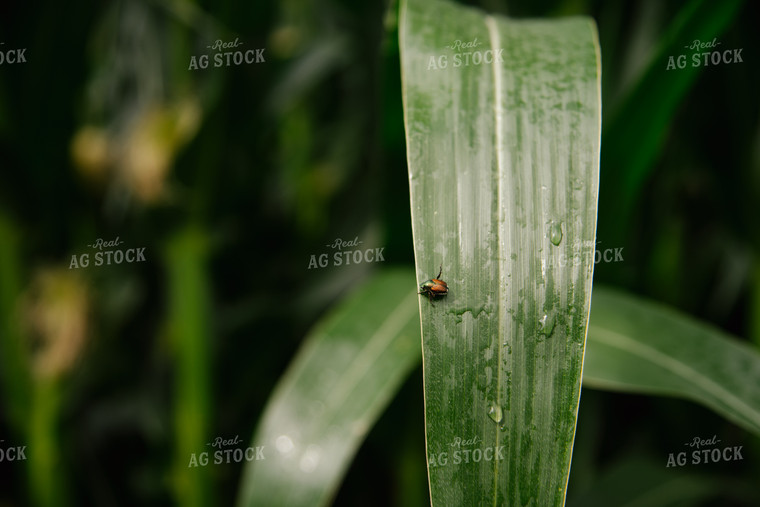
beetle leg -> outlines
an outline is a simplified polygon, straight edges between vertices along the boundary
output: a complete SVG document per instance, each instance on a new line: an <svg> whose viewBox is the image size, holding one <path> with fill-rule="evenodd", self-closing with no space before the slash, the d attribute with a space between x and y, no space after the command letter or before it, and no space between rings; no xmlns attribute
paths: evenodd
<svg viewBox="0 0 760 507"><path fill-rule="evenodd" d="M430 301L433 306L434 306L433 301L433 296L431 292L423 290L423 291L417 293L420 295L426 295Z"/></svg>
<svg viewBox="0 0 760 507"><path fill-rule="evenodd" d="M442 263L439 268L439 273L437 277L436 278L436 279L440 279L442 271Z"/></svg>

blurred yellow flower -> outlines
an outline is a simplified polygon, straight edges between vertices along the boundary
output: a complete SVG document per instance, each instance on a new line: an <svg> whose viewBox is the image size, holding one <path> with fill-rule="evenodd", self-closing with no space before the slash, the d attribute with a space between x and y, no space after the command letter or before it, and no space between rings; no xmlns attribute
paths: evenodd
<svg viewBox="0 0 760 507"><path fill-rule="evenodd" d="M106 171L113 161L113 154L110 145L110 141L107 133L104 129L92 126L84 126L77 131L71 143L71 154L74 164L79 168L86 179L98 183L102 183L106 177Z"/></svg>
<svg viewBox="0 0 760 507"><path fill-rule="evenodd" d="M155 203L164 193L168 174L180 150L196 133L200 125L202 112L197 99L188 98L172 104L158 104L141 109L126 129L117 134L110 134L105 128L89 125L81 126L71 141L71 156L75 165L86 180L99 183L105 180L123 186L144 203Z"/></svg>
<svg viewBox="0 0 760 507"><path fill-rule="evenodd" d="M200 124L201 114L200 106L195 101L186 100L169 107L163 105L147 109L138 117L126 139L122 156L119 161L119 171L130 190L145 202L154 202L163 194L166 177L179 151L189 139L195 135Z"/></svg>
<svg viewBox="0 0 760 507"><path fill-rule="evenodd" d="M38 271L23 298L22 306L25 326L31 339L31 352L33 372L38 379L59 377L70 370L82 353L88 333L88 320L90 301L87 285L77 272L59 268L49 268Z"/></svg>

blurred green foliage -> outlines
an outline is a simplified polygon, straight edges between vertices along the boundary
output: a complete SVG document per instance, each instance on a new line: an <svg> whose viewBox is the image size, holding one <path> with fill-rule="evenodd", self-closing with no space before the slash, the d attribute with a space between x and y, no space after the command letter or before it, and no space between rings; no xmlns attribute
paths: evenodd
<svg viewBox="0 0 760 507"><path fill-rule="evenodd" d="M44 1L35 3L7 2L0 5L0 48L26 48L26 64L0 65L0 437L3 445L28 445L27 462L0 462L0 505L167 505L183 499L179 474L205 473L208 491L197 504L230 505L238 492L240 464L180 470L186 451L176 433L184 406L179 395L201 381L207 397L191 415L202 425L194 437L199 453L212 438L250 435L272 389L312 325L327 308L377 266L368 264L308 269L311 254L333 253L325 244L358 237L366 248L384 248L385 265L412 265L412 252L394 4L337 0L266 2L113 0L101 3ZM702 68L677 99L657 138L658 146L635 190L614 183L622 168L605 164L645 149L636 138L603 139L598 239L603 247L624 247L624 263L597 264L595 278L673 305L734 334L760 343L759 197L760 69L756 64L758 4L744 1L715 36L724 48L744 48L744 63ZM569 496L589 494L598 477L609 482L620 464L644 454L659 464L688 437L717 434L726 441L749 442L748 435L725 420L687 402L583 391ZM722 9L722 1L571 1L512 2L466 2L519 17L589 14L597 20L602 48L604 126L635 92L639 77L650 67L661 81L676 73L655 57L685 9ZM335 502L340 505L419 505L427 500L419 371L409 380L360 451ZM744 462L683 472L718 482L718 493L699 505L751 505L757 494L745 487L760 474L757 446L746 445ZM145 247L146 262L69 270L72 255L85 253L92 241L117 237L128 247ZM245 49L265 48L266 63L188 71L191 56L204 53L213 41L238 39ZM182 269L170 251L189 229L208 249ZM64 334L32 309L59 308L87 318ZM175 306L184 297L203 325L177 334ZM40 359L63 350L71 357L51 379L34 367ZM188 372L176 340L198 340L202 359ZM640 99L633 104L643 125L628 125L628 131L640 131L659 106L656 100ZM618 221L623 194L629 195L629 221ZM55 462L31 459L33 448ZM682 45L702 36L686 33ZM56 292L59 282L75 292ZM192 275L199 283L179 283Z"/></svg>

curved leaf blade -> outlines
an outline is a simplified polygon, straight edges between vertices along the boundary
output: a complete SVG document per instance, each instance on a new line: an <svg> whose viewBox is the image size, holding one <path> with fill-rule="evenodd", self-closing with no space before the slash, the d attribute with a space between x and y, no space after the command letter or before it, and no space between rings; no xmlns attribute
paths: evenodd
<svg viewBox="0 0 760 507"><path fill-rule="evenodd" d="M406 268L382 271L369 280L314 328L274 390L252 442L252 446L264 446L264 460L248 462L244 472L238 506L315 506L329 503L359 446L403 381L418 363L420 358L419 332L412 272Z"/></svg>
<svg viewBox="0 0 760 507"><path fill-rule="evenodd" d="M585 18L554 21L512 21L442 1L409 0L401 4L400 43L414 241L418 283L435 275L440 264L451 291L433 304L421 297L428 471L433 505L563 505L576 421L593 266L600 134L599 57L594 23ZM481 65L471 56L481 50ZM483 55L490 50L491 64Z"/></svg>
<svg viewBox="0 0 760 507"><path fill-rule="evenodd" d="M733 338L724 332L660 305L607 288L595 288L594 293L583 380L585 386L601 389L681 397L703 404L738 425L760 436L760 354L756 348Z"/></svg>

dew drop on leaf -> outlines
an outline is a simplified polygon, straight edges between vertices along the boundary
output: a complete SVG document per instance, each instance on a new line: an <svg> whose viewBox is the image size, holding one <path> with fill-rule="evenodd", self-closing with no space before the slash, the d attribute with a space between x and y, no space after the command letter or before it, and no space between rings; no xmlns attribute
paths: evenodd
<svg viewBox="0 0 760 507"><path fill-rule="evenodd" d="M499 405L495 404L491 404L489 408L488 415L492 420L498 424L502 422L503 418L503 413L502 409Z"/></svg>
<svg viewBox="0 0 760 507"><path fill-rule="evenodd" d="M539 320L539 334L549 337L552 333L554 329L555 325L555 321L554 314L550 312L550 313L543 315Z"/></svg>
<svg viewBox="0 0 760 507"><path fill-rule="evenodd" d="M553 221L550 226L550 240L555 246L559 246L563 238L562 223L560 222Z"/></svg>

